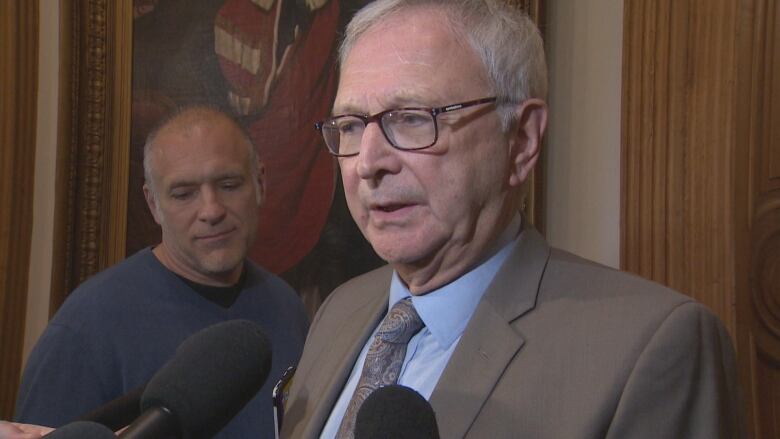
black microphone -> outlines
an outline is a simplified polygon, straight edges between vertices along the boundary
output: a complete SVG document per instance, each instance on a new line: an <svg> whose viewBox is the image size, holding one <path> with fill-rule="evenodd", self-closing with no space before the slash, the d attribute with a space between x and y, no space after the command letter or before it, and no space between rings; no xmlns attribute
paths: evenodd
<svg viewBox="0 0 780 439"><path fill-rule="evenodd" d="M357 413L354 434L354 439L439 439L439 434L434 412L429 402L413 389L399 385L388 385L375 390L365 400Z"/></svg>
<svg viewBox="0 0 780 439"><path fill-rule="evenodd" d="M118 436L124 439L151 439L175 436L185 439L211 438L225 426L261 389L270 371L271 365L271 350L270 341L258 325L247 320L234 320L211 326L191 336L183 342L172 359L156 373L147 385L141 399L141 416Z"/></svg>
<svg viewBox="0 0 780 439"><path fill-rule="evenodd" d="M74 421L59 428L42 437L50 439L116 439L114 432L104 425L95 422L87 421Z"/></svg>
<svg viewBox="0 0 780 439"><path fill-rule="evenodd" d="M146 386L145 384L131 390L125 394L118 397L110 401L86 414L82 415L78 420L96 422L105 426L114 431L116 431L128 425L141 415L140 407L141 397Z"/></svg>

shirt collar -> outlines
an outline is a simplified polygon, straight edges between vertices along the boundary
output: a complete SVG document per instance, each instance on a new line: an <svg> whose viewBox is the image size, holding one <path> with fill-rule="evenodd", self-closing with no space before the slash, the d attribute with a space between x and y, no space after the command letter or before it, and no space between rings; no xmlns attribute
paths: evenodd
<svg viewBox="0 0 780 439"><path fill-rule="evenodd" d="M475 268L448 284L421 296L412 296L407 287L394 270L392 277L389 298L389 309L398 301L410 296L413 304L428 329L442 349L447 349L463 332L484 293L498 270L503 264L515 244L515 238L520 229L521 218L518 214L501 235L493 248L493 255Z"/></svg>

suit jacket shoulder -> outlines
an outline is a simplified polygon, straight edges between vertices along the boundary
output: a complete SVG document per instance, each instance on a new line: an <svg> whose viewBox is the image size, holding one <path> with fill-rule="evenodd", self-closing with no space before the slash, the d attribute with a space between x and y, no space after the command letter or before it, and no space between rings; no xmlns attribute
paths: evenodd
<svg viewBox="0 0 780 439"><path fill-rule="evenodd" d="M436 413L442 437L633 438L685 437L690 438L738 437L738 412L734 352L724 327L710 311L690 298L655 283L548 247L542 237L532 229L523 232L516 248L489 287L467 327L430 400Z"/></svg>

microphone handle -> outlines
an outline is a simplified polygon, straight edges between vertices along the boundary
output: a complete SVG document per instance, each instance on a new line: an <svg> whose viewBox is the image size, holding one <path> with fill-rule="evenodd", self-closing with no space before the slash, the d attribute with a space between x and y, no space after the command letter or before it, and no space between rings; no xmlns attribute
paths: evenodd
<svg viewBox="0 0 780 439"><path fill-rule="evenodd" d="M86 414L82 415L78 420L95 422L104 425L115 432L129 425L141 415L140 403L141 397L145 389L145 384L144 384L110 401Z"/></svg>
<svg viewBox="0 0 780 439"><path fill-rule="evenodd" d="M176 424L174 421L174 416L166 407L155 406L148 409L123 431L118 436L118 438L125 439L145 439L174 437L178 434Z"/></svg>

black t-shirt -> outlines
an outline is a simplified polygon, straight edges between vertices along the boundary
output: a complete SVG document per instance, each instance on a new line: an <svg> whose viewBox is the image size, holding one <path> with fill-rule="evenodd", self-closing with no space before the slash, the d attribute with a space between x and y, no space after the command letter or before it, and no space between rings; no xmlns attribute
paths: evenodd
<svg viewBox="0 0 780 439"><path fill-rule="evenodd" d="M203 297L212 302L224 308L230 308L237 299L244 287L247 274L246 268L244 267L238 282L233 285L224 287L208 285L195 282L177 274L178 277L180 278L196 292Z"/></svg>

